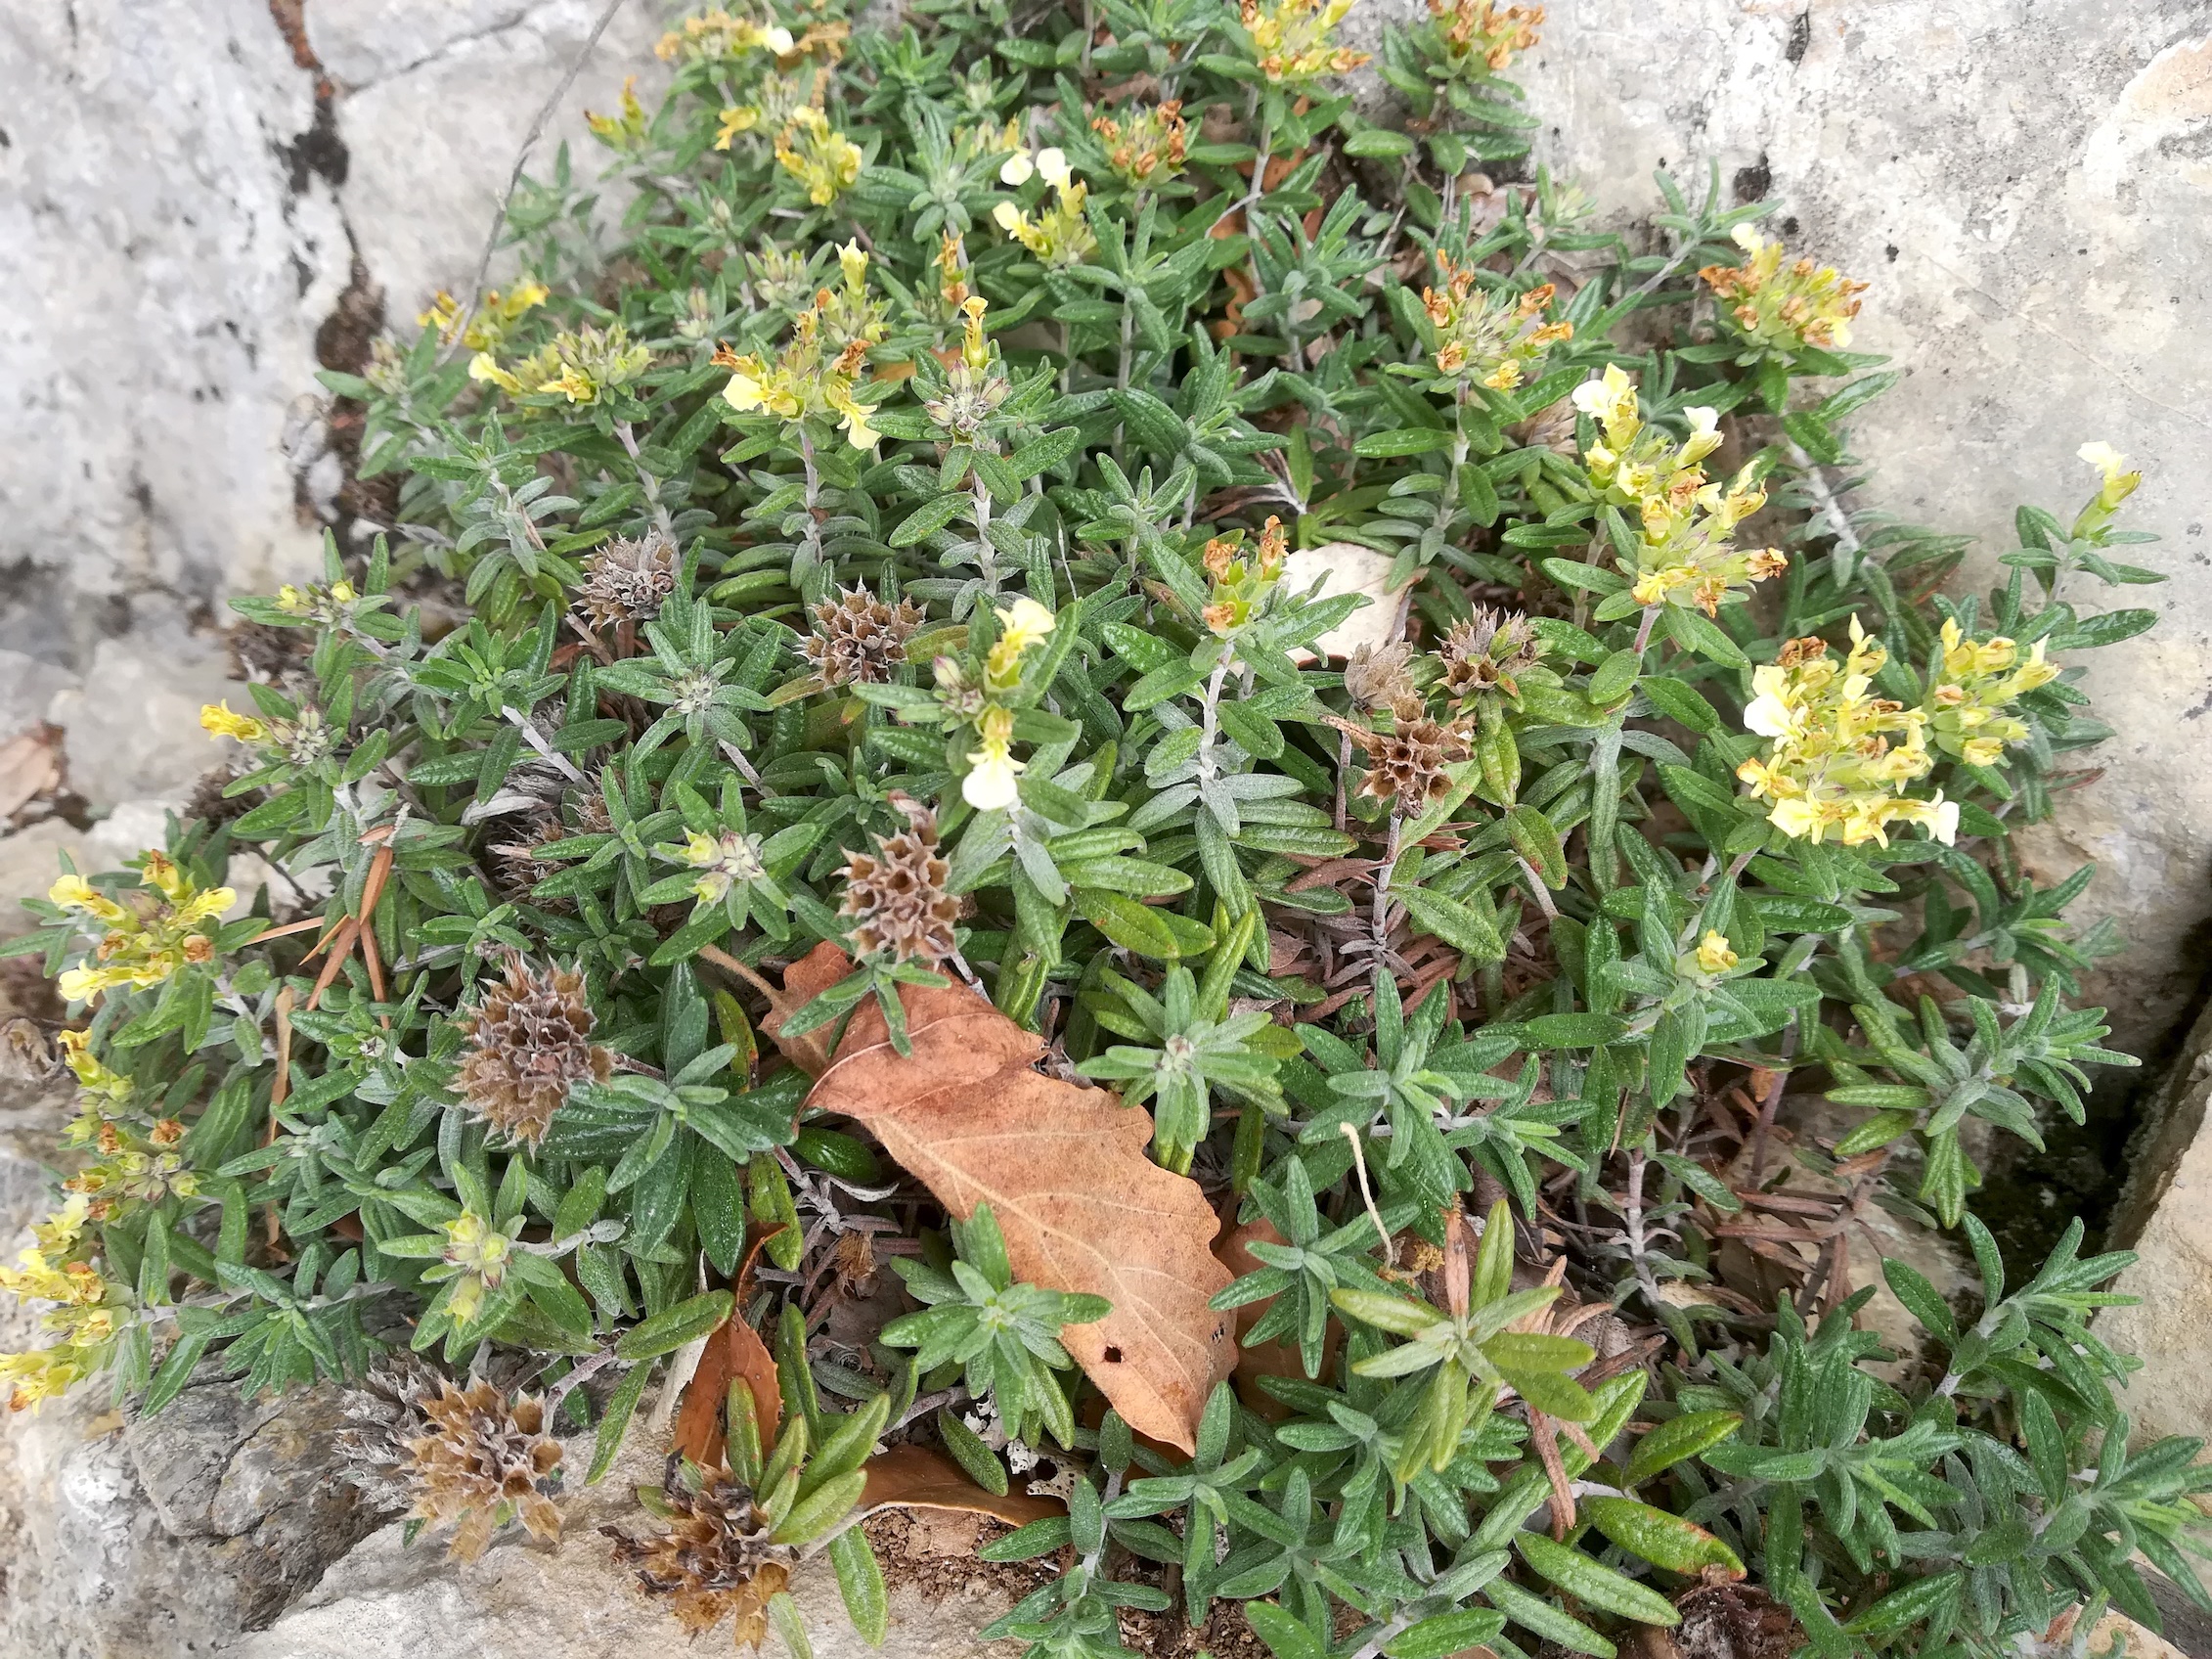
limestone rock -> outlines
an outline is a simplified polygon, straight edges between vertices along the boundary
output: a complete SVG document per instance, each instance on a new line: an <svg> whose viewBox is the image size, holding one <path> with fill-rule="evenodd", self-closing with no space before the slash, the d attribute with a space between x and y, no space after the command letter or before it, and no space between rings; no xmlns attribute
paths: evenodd
<svg viewBox="0 0 2212 1659"><path fill-rule="evenodd" d="M0 940L16 938L40 926L40 919L21 906L25 897L43 897L62 871L61 854L68 852L80 871L88 869L85 834L60 819L49 819L0 839Z"/></svg>
<svg viewBox="0 0 2212 1659"><path fill-rule="evenodd" d="M152 628L131 642L102 640L93 652L85 688L57 694L48 717L66 732L65 745L72 787L98 808L136 798L181 799L219 757L217 749L199 723L202 704L241 695L220 646L172 626Z"/></svg>
<svg viewBox="0 0 2212 1659"><path fill-rule="evenodd" d="M329 70L351 87L336 103L336 123L349 158L344 203L360 254L383 291L392 322L407 333L417 312L441 288L459 292L470 280L529 125L587 42L606 0L476 0L455 7L424 0L374 0L341 7L306 7L308 35ZM582 112L616 108L624 75L639 73L642 94L661 69L650 49L661 30L655 7L632 4L619 11L532 151L528 172L539 180L551 178L558 147L569 144L579 183L589 190L607 155L589 135Z"/></svg>
<svg viewBox="0 0 2212 1659"><path fill-rule="evenodd" d="M9 142L0 146L0 288L14 297L0 323L0 382L11 389L0 423L0 560L16 567L0 621L0 645L50 663L83 665L99 638L128 620L111 599L151 588L200 595L264 585L295 572L314 545L297 521L280 437L287 404L312 381L314 331L348 281L351 255L329 179L299 144L314 122L313 81L296 67L264 0L81 0L70 6L11 6L0 11L0 77Z"/></svg>
<svg viewBox="0 0 2212 1659"><path fill-rule="evenodd" d="M224 1650L228 1659L418 1659L434 1639L438 1650L483 1659L636 1659L679 1650L683 1632L671 1614L638 1592L632 1571L614 1562L609 1543L596 1532L602 1524L641 1525L632 1488L660 1478L657 1458L633 1448L597 1487L574 1487L562 1499L563 1542L557 1550L534 1545L516 1530L501 1538L476 1563L451 1562L433 1534L403 1547L399 1525L388 1526L358 1546L279 1622ZM910 1585L892 1585L889 1636L882 1649L868 1649L853 1630L825 1561L802 1570L792 1585L817 1659L966 1659L979 1650L972 1634L1010 1607L1012 1598L977 1589L930 1601ZM589 1436L566 1442L568 1469L583 1470L592 1456ZM703 1637L701 1644L727 1645L726 1627Z"/></svg>
<svg viewBox="0 0 2212 1659"><path fill-rule="evenodd" d="M2095 1330L2106 1343L2145 1362L2119 1398L2135 1439L2146 1440L2166 1434L2212 1435L2212 1374L2203 1362L2212 1348L2212 1126L2205 1109L2212 1097L2212 1017L2200 1023L2148 1130L2133 1153L2137 1175L2123 1193L2113 1230L2114 1241L2136 1250L2139 1258L2110 1288L2141 1299L2136 1306L2107 1308L2097 1317Z"/></svg>

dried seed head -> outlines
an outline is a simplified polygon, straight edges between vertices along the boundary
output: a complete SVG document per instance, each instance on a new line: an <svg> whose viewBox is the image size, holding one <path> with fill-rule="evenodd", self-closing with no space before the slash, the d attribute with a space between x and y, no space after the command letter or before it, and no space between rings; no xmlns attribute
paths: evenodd
<svg viewBox="0 0 2212 1659"><path fill-rule="evenodd" d="M1443 684L1452 697L1462 700L1494 688L1512 695L1519 695L1514 676L1535 662L1543 649L1527 619L1519 613L1497 611L1485 606L1451 627L1438 652L1444 667Z"/></svg>
<svg viewBox="0 0 2212 1659"><path fill-rule="evenodd" d="M382 1358L369 1369L359 1386L345 1389L339 1404L348 1424L336 1436L340 1478L360 1490L366 1506L395 1514L414 1505L414 1441L430 1431L422 1401L436 1396L446 1381L442 1374L416 1354L401 1349Z"/></svg>
<svg viewBox="0 0 2212 1659"><path fill-rule="evenodd" d="M1416 697L1407 696L1394 705L1394 729L1388 733L1353 734L1369 758L1369 771L1360 792L1377 798L1394 800L1399 813L1414 813L1449 789L1447 765L1468 758L1472 751L1467 736L1457 724L1442 724L1429 716Z"/></svg>
<svg viewBox="0 0 2212 1659"><path fill-rule="evenodd" d="M1345 669L1344 684L1349 695L1357 706L1369 713L1386 707L1413 690L1405 670L1412 646L1400 640L1378 648L1363 644L1355 649Z"/></svg>
<svg viewBox="0 0 2212 1659"><path fill-rule="evenodd" d="M706 1474L673 1458L662 1496L670 1529L645 1538L635 1538L611 1526L600 1529L614 1541L614 1558L637 1567L639 1584L645 1594L671 1597L671 1610L693 1637L733 1616L735 1642L758 1646L767 1630L767 1602L787 1585L797 1550L773 1542L755 1509L751 1490L726 1474Z"/></svg>
<svg viewBox="0 0 2212 1659"><path fill-rule="evenodd" d="M457 1522L450 1552L463 1561L477 1558L498 1531L518 1519L534 1537L557 1544L560 1531L559 1515L549 1494L556 1487L551 1477L563 1457L560 1444L544 1434L544 1402L527 1396L509 1402L490 1381L479 1380L464 1391L445 1381L436 1397L422 1399L420 1410L427 1419L426 1432L409 1443L415 1516L434 1523Z"/></svg>
<svg viewBox="0 0 2212 1659"><path fill-rule="evenodd" d="M517 954L509 955L504 983L486 988L478 1010L465 1021L471 1047L461 1065L458 1081L464 1099L476 1115L516 1142L534 1144L541 1141L573 1083L589 1080L604 1082L612 1072L612 1054L588 1041L595 1022L579 973L555 968L542 973L532 970Z"/></svg>
<svg viewBox="0 0 2212 1659"><path fill-rule="evenodd" d="M906 599L894 605L874 596L863 587L841 589L835 602L824 601L814 608L815 632L800 642L800 650L828 687L890 683L897 665L906 661L906 644L922 622L923 611Z"/></svg>
<svg viewBox="0 0 2212 1659"><path fill-rule="evenodd" d="M517 898L526 896L535 883L564 867L559 861L538 857L541 848L572 833L554 817L549 814L533 816L509 831L509 838L488 846L493 860L490 873L501 893Z"/></svg>
<svg viewBox="0 0 2212 1659"><path fill-rule="evenodd" d="M654 619L676 585L679 562L678 549L668 537L656 530L637 539L619 538L608 543L589 560L578 601L594 623L601 627Z"/></svg>
<svg viewBox="0 0 2212 1659"><path fill-rule="evenodd" d="M877 1260L870 1233L856 1230L839 1234L831 1252L831 1266L839 1289L848 1296L864 1296L876 1276Z"/></svg>
<svg viewBox="0 0 2212 1659"><path fill-rule="evenodd" d="M892 800L906 812L910 828L878 841L875 855L853 853L843 872L847 884L840 915L851 920L853 945L864 957L882 952L901 962L913 962L935 968L952 956L956 948L953 926L958 915L958 901L947 893L948 863L939 855L934 813L901 794Z"/></svg>

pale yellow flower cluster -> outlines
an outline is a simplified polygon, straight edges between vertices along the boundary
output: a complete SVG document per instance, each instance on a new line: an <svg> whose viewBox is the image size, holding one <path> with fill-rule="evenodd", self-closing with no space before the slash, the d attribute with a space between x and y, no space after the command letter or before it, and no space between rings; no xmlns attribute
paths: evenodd
<svg viewBox="0 0 2212 1659"><path fill-rule="evenodd" d="M320 710L310 707L302 710L296 719L263 719L230 710L226 700L201 706L200 719L201 728L214 738L229 738L245 743L278 745L295 764L310 764L330 754L336 734L324 721Z"/></svg>
<svg viewBox="0 0 2212 1659"><path fill-rule="evenodd" d="M991 349L983 325L989 302L980 294L966 294L957 309L964 320L959 357L950 366L944 394L923 400L924 413L953 441L996 448L986 432L987 423L1011 393L1012 383Z"/></svg>
<svg viewBox="0 0 2212 1659"><path fill-rule="evenodd" d="M1075 177L1063 151L1050 147L1031 157L1027 151L1017 151L1000 168L1001 181L1017 187L1034 175L1043 178L1054 191L1050 206L1040 203L1034 217L1012 202L1001 202L994 210L995 223L1048 267L1061 268L1083 264L1098 247L1086 215L1087 185Z"/></svg>
<svg viewBox="0 0 2212 1659"><path fill-rule="evenodd" d="M1727 936L1716 930L1707 928L1694 954L1697 969L1703 974L1716 976L1734 969L1739 964L1739 956L1730 946Z"/></svg>
<svg viewBox="0 0 2212 1659"><path fill-rule="evenodd" d="M542 284L527 278L509 291L490 290L463 324L459 303L449 291L441 290L417 319L419 326L435 327L445 342L452 343L456 337L471 352L495 350L526 314L545 302L551 291Z"/></svg>
<svg viewBox="0 0 2212 1659"><path fill-rule="evenodd" d="M2024 657L2013 640L2000 636L1978 641L1966 639L1956 619L1946 621L1941 632L1942 665L1924 704L1930 740L1939 749L1976 767L1992 767L2002 762L2006 746L2029 736L2025 723L2001 711L2016 697L2056 679L2059 669L2046 660L2044 642L2036 642Z"/></svg>
<svg viewBox="0 0 2212 1659"><path fill-rule="evenodd" d="M625 325L618 320L603 331L589 325L573 333L562 332L549 344L504 368L489 351L478 352L470 361L469 378L495 386L516 398L556 394L572 405L593 405L604 391L616 389L638 379L651 367L652 353L646 344L632 341Z"/></svg>
<svg viewBox="0 0 2212 1659"><path fill-rule="evenodd" d="M66 1002L85 1001L102 990L125 984L145 988L164 983L184 964L211 961L214 948L209 929L238 897L231 887L200 889L164 853L150 851L144 855L142 884L159 894L159 902L142 910L124 906L98 889L82 876L68 874L57 879L48 892L50 902L95 925L102 934L90 964L66 970L57 982Z"/></svg>
<svg viewBox="0 0 2212 1659"><path fill-rule="evenodd" d="M761 23L749 18L737 17L719 7L686 19L678 27L665 33L655 45L656 56L666 62L682 57L687 60L730 60L763 50L777 58L791 53L796 45L790 30L778 23Z"/></svg>
<svg viewBox="0 0 2212 1659"><path fill-rule="evenodd" d="M738 880L750 881L765 874L762 837L728 830L716 836L692 830L687 832L683 862L700 873L691 887L700 908L720 904Z"/></svg>
<svg viewBox="0 0 2212 1659"><path fill-rule="evenodd" d="M1216 637L1229 639L1264 609L1269 596L1277 590L1288 550L1288 536L1278 516L1268 516L1256 550L1250 555L1237 541L1218 537L1206 543L1202 562L1212 582L1210 601L1201 618Z"/></svg>
<svg viewBox="0 0 2212 1659"><path fill-rule="evenodd" d="M1350 11L1355 0L1273 0L1263 5L1257 0L1241 0L1240 20L1251 42L1261 73L1275 84L1301 84L1328 74L1344 74L1369 61L1369 54L1330 44L1332 32Z"/></svg>
<svg viewBox="0 0 2212 1659"><path fill-rule="evenodd" d="M1833 266L1816 267L1809 259L1797 259L1785 270L1783 244L1763 237L1749 225L1740 225L1732 236L1747 257L1739 267L1705 266L1699 273L1750 345L1787 352L1807 346L1836 350L1850 343L1850 320L1857 316L1866 283L1847 280Z"/></svg>
<svg viewBox="0 0 2212 1659"><path fill-rule="evenodd" d="M56 1035L66 1062L75 1077L82 1092L113 1106L128 1100L133 1091L132 1082L107 1066L91 1050L91 1033L87 1030L64 1029Z"/></svg>
<svg viewBox="0 0 2212 1659"><path fill-rule="evenodd" d="M1526 52L1538 43L1538 27L1546 21L1543 5L1498 4L1496 0L1428 0L1429 10L1437 22L1447 59L1455 67L1479 60L1487 71L1497 74L1509 67L1516 52Z"/></svg>
<svg viewBox="0 0 2212 1659"><path fill-rule="evenodd" d="M488 1293L498 1291L510 1268L513 1251L513 1235L472 1210L466 1210L442 1227L447 1237L440 1264L424 1275L426 1280L451 1279L454 1285L447 1306L457 1323L465 1325L475 1317Z"/></svg>
<svg viewBox="0 0 2212 1659"><path fill-rule="evenodd" d="M10 1386L10 1410L22 1411L59 1394L105 1364L105 1351L118 1332L117 1309L110 1302L110 1285L81 1255L92 1205L83 1194L72 1194L61 1209L33 1229L34 1242L21 1252L17 1268L0 1267L0 1286L19 1297L56 1304L40 1321L41 1328L59 1333L62 1339L49 1348L0 1356L0 1382Z"/></svg>
<svg viewBox="0 0 2212 1659"><path fill-rule="evenodd" d="M776 160L806 188L810 202L818 206L827 206L856 182L863 163L863 152L841 131L834 129L824 113L811 105L795 111L778 139L774 152Z"/></svg>
<svg viewBox="0 0 2212 1659"><path fill-rule="evenodd" d="M1931 801L1908 796L1903 791L1931 769L1926 712L1872 695L1872 680L1886 658L1881 645L1864 634L1855 617L1851 621L1852 650L1840 665L1824 640L1809 638L1788 642L1777 662L1753 670L1754 699L1745 714L1747 729L1772 740L1766 756L1746 759L1736 772L1756 798L1773 802L1768 821L1787 835L1820 842L1834 834L1846 845L1887 841L1887 830L1895 824L1920 824L1947 845L1957 837L1958 806L1937 793Z"/></svg>
<svg viewBox="0 0 2212 1659"><path fill-rule="evenodd" d="M1438 336L1434 361L1438 374L1473 379L1493 390L1511 391L1523 383L1555 344L1573 337L1571 322L1544 322L1543 315L1557 293L1554 284L1539 285L1511 301L1479 286L1477 266L1456 264L1439 248L1434 257L1442 288L1424 288L1422 304Z"/></svg>
<svg viewBox="0 0 2212 1659"><path fill-rule="evenodd" d="M963 799L981 812L1012 807L1018 795L1018 777L1026 765L1012 757L1014 714L1000 699L1019 685L1024 657L1051 634L1057 622L1052 612L1034 599L1023 597L995 612L1001 629L985 661L984 699L974 717L980 747L968 755L971 768L962 785ZM943 687L949 664L939 664L939 679Z"/></svg>
<svg viewBox="0 0 2212 1659"><path fill-rule="evenodd" d="M1154 106L1129 106L1119 112L1096 114L1090 124L1106 148L1109 167L1132 188L1145 186L1157 178L1164 182L1182 174L1187 157L1188 127L1179 100L1169 100Z"/></svg>
<svg viewBox="0 0 2212 1659"><path fill-rule="evenodd" d="M883 337L885 328L878 309L870 306L864 290L868 255L855 242L838 249L846 291L818 291L814 304L794 318L793 335L774 363L758 355L718 353L715 362L733 371L723 394L730 406L741 412L765 411L797 427L810 420L840 425L854 449L870 449L880 436L869 425L870 409L854 395L864 372L867 348Z"/></svg>
<svg viewBox="0 0 2212 1659"><path fill-rule="evenodd" d="M1600 437L1584 454L1587 475L1606 501L1633 511L1639 533L1634 566L1621 563L1639 605L1695 605L1710 617L1730 592L1785 571L1788 560L1775 549L1742 550L1733 545L1736 526L1765 504L1765 494L1747 468L1726 487L1708 480L1701 462L1721 444L1715 409L1686 407L1692 434L1679 445L1644 422L1634 384L1616 363L1599 379L1574 389L1573 404L1599 426Z"/></svg>
<svg viewBox="0 0 2212 1659"><path fill-rule="evenodd" d="M647 137L649 120L635 91L636 79L635 75L626 77L622 90L620 114L611 115L586 112L586 120L594 135L619 152L629 153L641 149Z"/></svg>

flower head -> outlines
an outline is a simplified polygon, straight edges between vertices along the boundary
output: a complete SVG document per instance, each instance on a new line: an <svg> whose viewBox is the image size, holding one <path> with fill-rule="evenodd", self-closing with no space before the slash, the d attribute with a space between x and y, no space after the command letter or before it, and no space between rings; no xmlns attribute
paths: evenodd
<svg viewBox="0 0 2212 1659"><path fill-rule="evenodd" d="M832 127L825 113L810 105L797 109L777 140L774 153L777 162L806 188L809 201L817 206L827 206L857 181L864 158L860 149L842 132Z"/></svg>
<svg viewBox="0 0 2212 1659"><path fill-rule="evenodd" d="M813 608L814 631L799 641L800 650L827 687L891 683L899 665L907 661L906 645L924 619L920 608L903 598L896 605L872 595L863 586L841 589L834 600L824 600Z"/></svg>
<svg viewBox="0 0 2212 1659"><path fill-rule="evenodd" d="M1732 234L1747 256L1741 266L1705 266L1699 274L1721 303L1721 311L1750 347L1792 354L1805 348L1841 349L1850 343L1850 321L1857 315L1866 284L1845 279L1832 266L1816 267L1809 259L1798 259L1785 269L1782 242L1762 237L1751 225L1739 225Z"/></svg>
<svg viewBox="0 0 2212 1659"><path fill-rule="evenodd" d="M578 603L596 626L606 627L654 619L675 587L681 560L675 543L655 528L637 538L615 538L586 560L585 578L578 591Z"/></svg>
<svg viewBox="0 0 2212 1659"><path fill-rule="evenodd" d="M877 840L874 854L851 853L843 872L846 887L839 914L850 922L850 936L857 953L937 967L958 949L953 929L959 902L945 890L950 869L938 848L935 815L927 808L904 795L895 795L892 802L906 813L908 828Z"/></svg>
<svg viewBox="0 0 2212 1659"><path fill-rule="evenodd" d="M417 1403L427 1431L408 1444L413 1462L406 1472L414 1494L414 1517L436 1524L456 1524L450 1551L454 1559L474 1560L498 1531L517 1520L535 1537L556 1544L561 1520L550 1495L562 1455L560 1444L545 1433L544 1402L527 1396L510 1401L489 1381L479 1379L464 1390L444 1381L437 1396Z"/></svg>
<svg viewBox="0 0 2212 1659"><path fill-rule="evenodd" d="M994 222L1049 268L1065 268L1084 263L1098 246L1086 216L1087 186L1072 174L1058 151L1043 154L1060 157L1057 179L1047 180L1053 185L1054 199L1050 206L1041 206L1034 217L1011 202L1001 202L994 210Z"/></svg>
<svg viewBox="0 0 2212 1659"><path fill-rule="evenodd" d="M1704 932L1702 940L1695 953L1696 965L1703 973L1714 975L1725 973L1738 965L1739 958L1725 934L1708 928Z"/></svg>
<svg viewBox="0 0 2212 1659"><path fill-rule="evenodd" d="M1553 345L1573 336L1571 322L1544 322L1543 315L1555 298L1555 285L1542 284L1513 297L1480 287L1476 265L1459 265L1439 248L1433 256L1441 286L1423 289L1422 304L1435 337L1433 358L1438 374L1478 381L1493 390L1512 391L1537 371Z"/></svg>
<svg viewBox="0 0 2212 1659"><path fill-rule="evenodd" d="M1538 44L1538 28L1545 21L1545 9L1542 5L1499 4L1497 0L1428 0L1429 10L1436 20L1447 63L1456 67L1477 63L1489 73L1500 73L1509 67L1516 52L1526 52Z"/></svg>
<svg viewBox="0 0 2212 1659"><path fill-rule="evenodd" d="M1369 61L1369 54L1331 44L1333 30L1350 11L1355 0L1271 0L1263 5L1258 0L1240 0L1240 20L1263 77L1281 85L1301 85L1325 75L1347 73Z"/></svg>
<svg viewBox="0 0 2212 1659"><path fill-rule="evenodd" d="M1126 106L1117 112L1095 114L1090 125L1105 147L1109 166L1128 185L1133 188L1173 179L1184 170L1188 147L1188 125L1181 112L1180 100L1166 100L1154 106Z"/></svg>
<svg viewBox="0 0 2212 1659"><path fill-rule="evenodd" d="M646 1537L632 1537L612 1527L603 1529L614 1541L615 1559L636 1567L639 1584L645 1594L668 1598L670 1609L693 1637L730 1617L736 1645L759 1645L768 1633L768 1602L787 1586L799 1549L773 1542L771 1525L755 1506L753 1491L729 1475L706 1473L687 1463L672 1465L657 1507L664 1510L668 1529Z"/></svg>
<svg viewBox="0 0 2212 1659"><path fill-rule="evenodd" d="M603 1082L612 1074L612 1054L589 1042L596 1021L579 973L557 968L533 970L518 954L509 956L504 980L487 988L476 1010L463 1021L470 1043L456 1079L463 1100L475 1115L515 1142L534 1144L542 1140L574 1084L591 1081Z"/></svg>
<svg viewBox="0 0 2212 1659"><path fill-rule="evenodd" d="M791 336L773 363L759 354L736 355L722 349L712 361L732 372L722 395L730 407L744 413L766 412L793 426L836 424L855 449L872 448L879 435L869 424L870 408L858 398L869 347L882 339L887 330L879 306L866 294L866 256L852 248L859 258L839 258L845 281L842 289L822 288L816 292L813 303L795 316Z"/></svg>
<svg viewBox="0 0 2212 1659"><path fill-rule="evenodd" d="M202 705L199 717L200 726L212 737L233 739L244 742L259 742L268 737L268 728L261 720L229 710L227 698L218 703Z"/></svg>
<svg viewBox="0 0 2212 1659"><path fill-rule="evenodd" d="M1734 540L1738 525L1764 507L1766 495L1750 464L1726 485L1708 480L1702 463L1722 441L1716 409L1695 406L1682 411L1691 431L1680 443L1645 420L1633 382L1617 364L1609 364L1603 376L1574 389L1573 404L1599 427L1598 438L1583 453L1587 475L1604 500L1628 512L1639 529L1633 561L1620 560L1637 604L1695 606L1710 617L1721 604L1743 598L1751 584L1783 572L1788 561L1777 549L1739 549Z"/></svg>
<svg viewBox="0 0 2212 1659"><path fill-rule="evenodd" d="M2083 444L2077 453L2079 459L2099 469L2102 480L2095 505L2107 513L2117 508L2140 485L2142 473L2127 467L2127 458L2110 445L2100 440Z"/></svg>

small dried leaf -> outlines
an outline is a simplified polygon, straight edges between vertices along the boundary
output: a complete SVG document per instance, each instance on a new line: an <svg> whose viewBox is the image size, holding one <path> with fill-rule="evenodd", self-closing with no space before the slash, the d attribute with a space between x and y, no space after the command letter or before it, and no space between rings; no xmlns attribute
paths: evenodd
<svg viewBox="0 0 2212 1659"><path fill-rule="evenodd" d="M866 1479L858 1506L863 1512L892 1506L954 1510L988 1515L1016 1527L1065 1512L1057 1500L1019 1493L994 1495L976 1484L948 1456L928 1446L907 1445L888 1449L864 1464Z"/></svg>
<svg viewBox="0 0 2212 1659"><path fill-rule="evenodd" d="M674 1446L698 1466L711 1469L722 1464L725 1451L723 1409L731 1381L742 1380L752 1395L764 1444L773 1444L778 1427L780 1408L779 1380L774 1357L738 1309L710 1338L685 1390L675 1429Z"/></svg>

